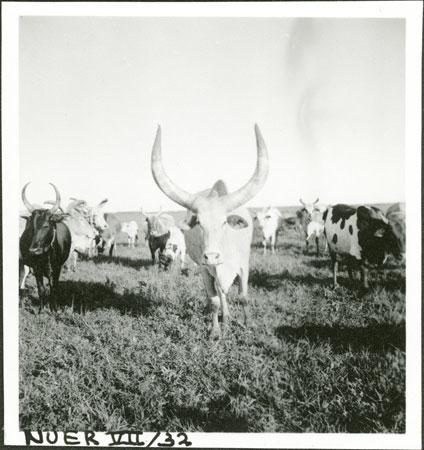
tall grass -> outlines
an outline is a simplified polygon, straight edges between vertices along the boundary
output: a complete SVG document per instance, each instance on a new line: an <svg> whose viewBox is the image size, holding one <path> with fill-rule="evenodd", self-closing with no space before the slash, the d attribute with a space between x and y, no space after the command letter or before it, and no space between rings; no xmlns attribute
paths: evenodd
<svg viewBox="0 0 424 450"><path fill-rule="evenodd" d="M372 289L365 297L360 295L359 284L350 283L345 272L340 274L341 289L332 291L329 258L304 253L304 244L296 234L289 233L280 239L276 254L264 257L255 240L252 247L249 289L253 323L246 329L241 325L243 316L235 287L230 291L229 300L232 322L230 331L220 341L209 341L207 334L209 318L203 283L197 268L193 265L188 276L181 276L177 267L166 272L150 265L148 249L144 240L133 251L120 244L118 258L101 257L80 261L75 272L65 272L61 278L61 308L56 312L45 309L38 315L38 298L33 277L29 277L27 292L21 297L20 318L20 425L22 429L67 430L141 430L257 432L405 432L405 270L393 264L371 273Z"/></svg>

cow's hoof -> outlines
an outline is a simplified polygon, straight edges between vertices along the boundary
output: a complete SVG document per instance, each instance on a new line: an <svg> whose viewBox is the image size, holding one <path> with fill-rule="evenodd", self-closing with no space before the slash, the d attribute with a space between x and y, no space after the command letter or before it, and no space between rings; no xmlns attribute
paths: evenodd
<svg viewBox="0 0 424 450"><path fill-rule="evenodd" d="M219 328L212 328L209 333L209 338L212 340L216 340L220 338L221 336L221 332Z"/></svg>
<svg viewBox="0 0 424 450"><path fill-rule="evenodd" d="M361 286L359 290L359 294L361 297L365 297L366 295L370 293L371 290L369 286Z"/></svg>

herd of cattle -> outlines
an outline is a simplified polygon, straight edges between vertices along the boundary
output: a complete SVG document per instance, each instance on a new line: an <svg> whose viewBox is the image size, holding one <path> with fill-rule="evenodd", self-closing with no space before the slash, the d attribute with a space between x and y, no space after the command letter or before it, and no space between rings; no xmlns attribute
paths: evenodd
<svg viewBox="0 0 424 450"><path fill-rule="evenodd" d="M318 199L309 205L300 200L302 207L295 215L283 214L276 208L268 207L252 216L244 205L258 193L267 179L269 168L268 152L259 129L255 124L257 159L255 172L247 184L231 194L220 179L211 188L196 194L184 191L169 178L163 167L161 151L161 127L158 128L151 155L151 167L154 180L161 191L172 200L187 210L186 219L177 225L172 216L161 211L155 214L145 214L147 228L146 235L153 262L158 254L159 264L165 268L178 258L184 271L186 253L199 266L210 303L212 315L211 336L218 337L221 331L217 316L220 309L224 328L229 322L230 316L226 296L235 279L239 278L239 291L244 312L245 325L249 320L248 297L249 258L253 232L253 220L262 235L264 255L268 244L274 254L278 230L294 228L304 236L307 250L310 241L315 239L317 256L323 241L330 254L333 271L333 285L337 287L338 254L346 257L349 276L353 279L353 269L360 268L362 287L368 288L367 265L372 264L383 264L390 253L400 260L405 256L405 210L403 204L396 204L389 208L385 215L378 208L366 206L352 207L341 204L327 207L318 204ZM102 212L107 199L96 206L89 206L85 200L72 199L66 209L62 209L60 193L54 185L56 200L44 202L53 206L49 208L30 204L26 196L27 182L22 191L22 200L30 215L24 217L26 223L20 238L20 258L19 263L20 287L24 289L26 277L31 269L36 279L41 309L45 299L55 308L61 267L66 263L75 270L79 253L95 257L98 253L117 254L116 238L121 231L127 234L129 248L137 244L139 230L136 221L121 223L115 215ZM50 293L46 294L42 277L48 278Z"/></svg>

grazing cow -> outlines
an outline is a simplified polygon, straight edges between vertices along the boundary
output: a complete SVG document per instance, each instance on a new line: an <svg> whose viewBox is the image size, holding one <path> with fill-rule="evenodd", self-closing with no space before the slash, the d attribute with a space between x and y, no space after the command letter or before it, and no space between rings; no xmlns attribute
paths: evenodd
<svg viewBox="0 0 424 450"><path fill-rule="evenodd" d="M397 238L400 244L401 248L402 260L405 261L406 241L406 227L405 204L403 203L397 203L389 207L386 213L386 216L388 220L393 232Z"/></svg>
<svg viewBox="0 0 424 450"><path fill-rule="evenodd" d="M88 218L90 225L96 229L100 235L100 237L96 238L96 242L102 241L103 245L97 247L102 254L105 250L111 256L115 253L116 255L116 240L117 236L121 230L121 223L117 217L113 214L103 212L103 207L109 200L105 199L100 202L98 206L94 207L87 206L86 202L84 200L80 209L86 216ZM76 198L71 200L77 200Z"/></svg>
<svg viewBox="0 0 424 450"><path fill-rule="evenodd" d="M170 263L180 256L182 263L182 269L184 269L184 263L186 248L183 235L180 229L175 224L174 218L168 214L160 211L155 214L150 214L142 213L146 216L147 230L146 239L148 240L149 248L151 253L153 264L155 263L156 254L159 249L159 264L167 269Z"/></svg>
<svg viewBox="0 0 424 450"><path fill-rule="evenodd" d="M354 265L359 266L361 275L361 280L365 289L369 289L367 268L369 263L382 265L388 253L392 253L395 257L399 257L401 253L400 243L393 232L387 219L377 207L360 206L355 208L343 204L339 204L327 209L324 214L325 233L329 248L333 271L333 287L337 286L338 255L348 255L348 267L349 277L353 279L352 269Z"/></svg>
<svg viewBox="0 0 424 450"><path fill-rule="evenodd" d="M43 277L47 277L50 289L50 299L52 299L55 306L57 296L58 282L62 266L68 258L70 252L72 239L69 229L63 221L65 215L56 213L60 204L60 194L56 187L51 183L56 192L56 202L50 210L44 209L35 209L33 205L26 199L25 191L29 183L27 183L22 190L22 200L28 210L31 214L27 219L26 227L20 238L19 246L20 248L20 286L24 275L24 265L31 267L36 278L41 310L45 296Z"/></svg>
<svg viewBox="0 0 424 450"><path fill-rule="evenodd" d="M108 227L100 233L101 236L106 243L105 248L106 252L108 252L109 256L113 256L113 255L117 256L117 246L116 241L117 237L120 232L121 228L121 223L117 216L113 214L109 213L105 213L104 217Z"/></svg>
<svg viewBox="0 0 424 450"><path fill-rule="evenodd" d="M255 214L255 219L258 223L258 227L261 233L264 249L264 256L266 253L266 249L267 243L269 240L272 252L274 255L277 236L277 231L281 224L281 220L282 216L278 209L269 206Z"/></svg>
<svg viewBox="0 0 424 450"><path fill-rule="evenodd" d="M170 226L168 233L168 237L166 241L164 249L161 250L159 254L159 259L160 265L166 269L170 266L169 265L179 257L181 261L181 270L184 271L185 269L185 260L186 248L185 241L183 233L179 228L175 226Z"/></svg>
<svg viewBox="0 0 424 450"><path fill-rule="evenodd" d="M136 244L137 246L138 234L138 226L135 220L128 222L123 222L121 228L121 232L123 232L127 234L128 238L128 247L133 248Z"/></svg>
<svg viewBox="0 0 424 450"><path fill-rule="evenodd" d="M156 183L165 195L188 210L184 234L188 255L199 265L207 293L212 308L212 320L211 337L218 337L220 333L220 327L218 321L218 312L221 306L224 327L229 324L230 316L226 296L235 278L239 278L239 291L242 295L245 325L248 321L248 284L250 247L253 230L253 221L247 209L243 205L256 195L265 183L269 169L268 156L265 144L257 125L255 129L257 149L257 163L255 173L245 186L232 193L228 193L225 183L219 179L206 194L191 194L181 189L168 177L163 167L161 151L161 127L158 127L151 158L152 173Z"/></svg>

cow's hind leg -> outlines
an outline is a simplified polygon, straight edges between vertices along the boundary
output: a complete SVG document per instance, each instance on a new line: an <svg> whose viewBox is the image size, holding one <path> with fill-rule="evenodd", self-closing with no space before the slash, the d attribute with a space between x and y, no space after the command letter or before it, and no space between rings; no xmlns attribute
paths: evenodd
<svg viewBox="0 0 424 450"><path fill-rule="evenodd" d="M363 290L365 290L365 291L369 289L368 276L368 268L364 265L366 264L361 264L360 266L360 270L362 286Z"/></svg>
<svg viewBox="0 0 424 450"><path fill-rule="evenodd" d="M338 286L337 279L337 273L338 267L337 254L333 252L330 252L331 262L332 262L333 280L333 286L334 290Z"/></svg>
<svg viewBox="0 0 424 450"><path fill-rule="evenodd" d="M273 255L275 252L275 235L274 233L271 237L271 249Z"/></svg>
<svg viewBox="0 0 424 450"><path fill-rule="evenodd" d="M22 261L19 261L19 289L21 290L25 289L26 279L29 273L30 269L28 266L24 265Z"/></svg>

